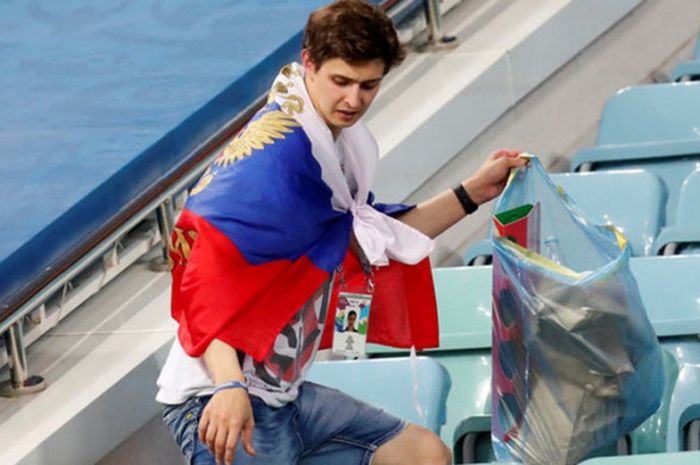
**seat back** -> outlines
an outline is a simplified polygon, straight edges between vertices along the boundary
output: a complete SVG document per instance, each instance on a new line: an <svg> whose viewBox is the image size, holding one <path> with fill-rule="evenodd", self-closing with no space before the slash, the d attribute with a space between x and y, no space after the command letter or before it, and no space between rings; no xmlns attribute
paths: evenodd
<svg viewBox="0 0 700 465"><path fill-rule="evenodd" d="M696 40L694 53L692 59L686 61L679 64L673 71L670 79L675 82L682 80L684 78L688 78L692 80L696 80L700 79L700 31Z"/></svg>
<svg viewBox="0 0 700 465"><path fill-rule="evenodd" d="M471 243L463 256L463 264L466 266L478 266L491 264L492 258L492 245L489 239L482 239Z"/></svg>
<svg viewBox="0 0 700 465"><path fill-rule="evenodd" d="M338 389L354 397L381 408L401 418L423 426L438 434L446 419L446 402L451 384L450 378L445 368L431 358L422 356L415 359L415 369L412 361L409 357L317 362L313 364L309 372L308 380Z"/></svg>
<svg viewBox="0 0 700 465"><path fill-rule="evenodd" d="M683 183L680 191L675 224L665 228L661 232L654 245L657 254L672 254L676 253L687 254L700 253L700 217L697 203L700 198L700 167L690 174ZM673 246L669 251L668 246Z"/></svg>
<svg viewBox="0 0 700 465"><path fill-rule="evenodd" d="M631 259L631 269L636 280L649 318L658 337L662 338L676 336L700 335L700 286L698 286L698 272L700 268L700 256L696 255L661 257L639 257Z"/></svg>
<svg viewBox="0 0 700 465"><path fill-rule="evenodd" d="M678 217L676 223L677 227L700 228L700 219L698 203L700 199L700 167L694 171L685 180L682 185L679 197L678 210Z"/></svg>
<svg viewBox="0 0 700 465"><path fill-rule="evenodd" d="M690 172L694 170L700 158L700 134L696 131L700 124L700 113L696 111L700 102L700 82L678 84L659 84L629 87L619 92L608 101L601 117L596 147L580 150L572 159L572 169L581 171L594 170L645 169L654 173L663 181L668 193L666 213L666 224L673 224L681 185Z"/></svg>
<svg viewBox="0 0 700 465"><path fill-rule="evenodd" d="M669 79L673 82L680 82L685 80L690 81L695 81L700 80L700 59L697 58L679 63L673 70Z"/></svg>
<svg viewBox="0 0 700 465"><path fill-rule="evenodd" d="M666 194L663 185L659 178L653 174L642 170L631 170L627 171L559 174L552 175L552 180L562 187L589 219L598 224L612 224L622 231L630 244L633 256L645 256L654 254L653 243L663 224Z"/></svg>
<svg viewBox="0 0 700 465"><path fill-rule="evenodd" d="M440 346L438 350L442 352L449 350L475 350L489 348L491 344L491 297L490 293L492 276L491 267L456 268L439 268L434 270L434 280L439 314Z"/></svg>
<svg viewBox="0 0 700 465"><path fill-rule="evenodd" d="M698 141L700 138L695 129L700 121L700 116L696 110L700 104L700 83L689 83L685 84L658 84L631 86L621 90L607 101L600 120L596 146L619 146L667 143L685 141Z"/></svg>

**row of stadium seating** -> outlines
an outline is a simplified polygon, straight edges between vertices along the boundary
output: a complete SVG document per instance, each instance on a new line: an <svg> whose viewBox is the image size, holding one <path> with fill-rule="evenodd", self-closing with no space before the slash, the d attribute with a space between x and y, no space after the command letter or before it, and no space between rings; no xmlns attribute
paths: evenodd
<svg viewBox="0 0 700 465"><path fill-rule="evenodd" d="M700 267L700 212L693 201L700 198L700 123L696 109L700 107L700 81L630 87L618 92L605 107L601 119L596 147L580 151L571 162L575 172L551 176L593 222L615 224L627 237L634 255L630 263L650 319L664 350L665 393L660 410L628 436L592 454L586 465L623 464L699 463L700 452L680 452L700 449L700 292L696 278ZM339 387L439 433L453 448L456 463L489 463L493 458L490 445L491 309L491 266L470 266L434 270L440 322L440 348L424 353L430 357L411 360L401 352L377 346L371 347L372 360L320 363L312 370L311 379ZM465 256L466 265L487 263L491 245L485 241L476 244ZM700 77L700 34L694 60L680 66L685 76ZM362 370L362 376L348 375L351 366ZM392 385L380 385L389 372ZM603 457L630 453L631 457Z"/></svg>

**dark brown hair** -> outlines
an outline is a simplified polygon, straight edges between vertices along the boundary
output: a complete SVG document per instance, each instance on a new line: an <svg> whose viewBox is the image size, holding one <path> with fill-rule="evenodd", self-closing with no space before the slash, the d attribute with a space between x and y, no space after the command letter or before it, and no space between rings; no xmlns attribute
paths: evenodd
<svg viewBox="0 0 700 465"><path fill-rule="evenodd" d="M305 28L303 46L308 52L311 60L316 67L321 67L324 62L333 58L340 58L350 63L356 63L380 59L385 63L384 71L385 75L392 67L401 63L405 56L405 52L399 41L392 22L381 9L362 0L339 0L315 11L309 17Z"/></svg>

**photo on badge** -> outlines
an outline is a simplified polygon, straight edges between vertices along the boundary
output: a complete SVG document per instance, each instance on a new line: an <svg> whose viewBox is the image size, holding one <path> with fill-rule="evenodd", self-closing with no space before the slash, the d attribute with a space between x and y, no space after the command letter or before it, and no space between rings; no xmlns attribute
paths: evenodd
<svg viewBox="0 0 700 465"><path fill-rule="evenodd" d="M337 354L349 357L356 357L365 355L366 351L366 341L371 303L371 295L358 293L350 293L340 292L338 300L338 304L336 309L332 351Z"/></svg>

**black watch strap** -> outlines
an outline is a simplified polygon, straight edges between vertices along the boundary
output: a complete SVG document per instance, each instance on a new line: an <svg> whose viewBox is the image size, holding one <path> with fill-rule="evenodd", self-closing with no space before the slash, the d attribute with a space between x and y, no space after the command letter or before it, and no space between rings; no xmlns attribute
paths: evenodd
<svg viewBox="0 0 700 465"><path fill-rule="evenodd" d="M461 182L454 187L453 191L462 206L464 210L467 215L474 213L478 209L478 205L473 201L464 187Z"/></svg>

